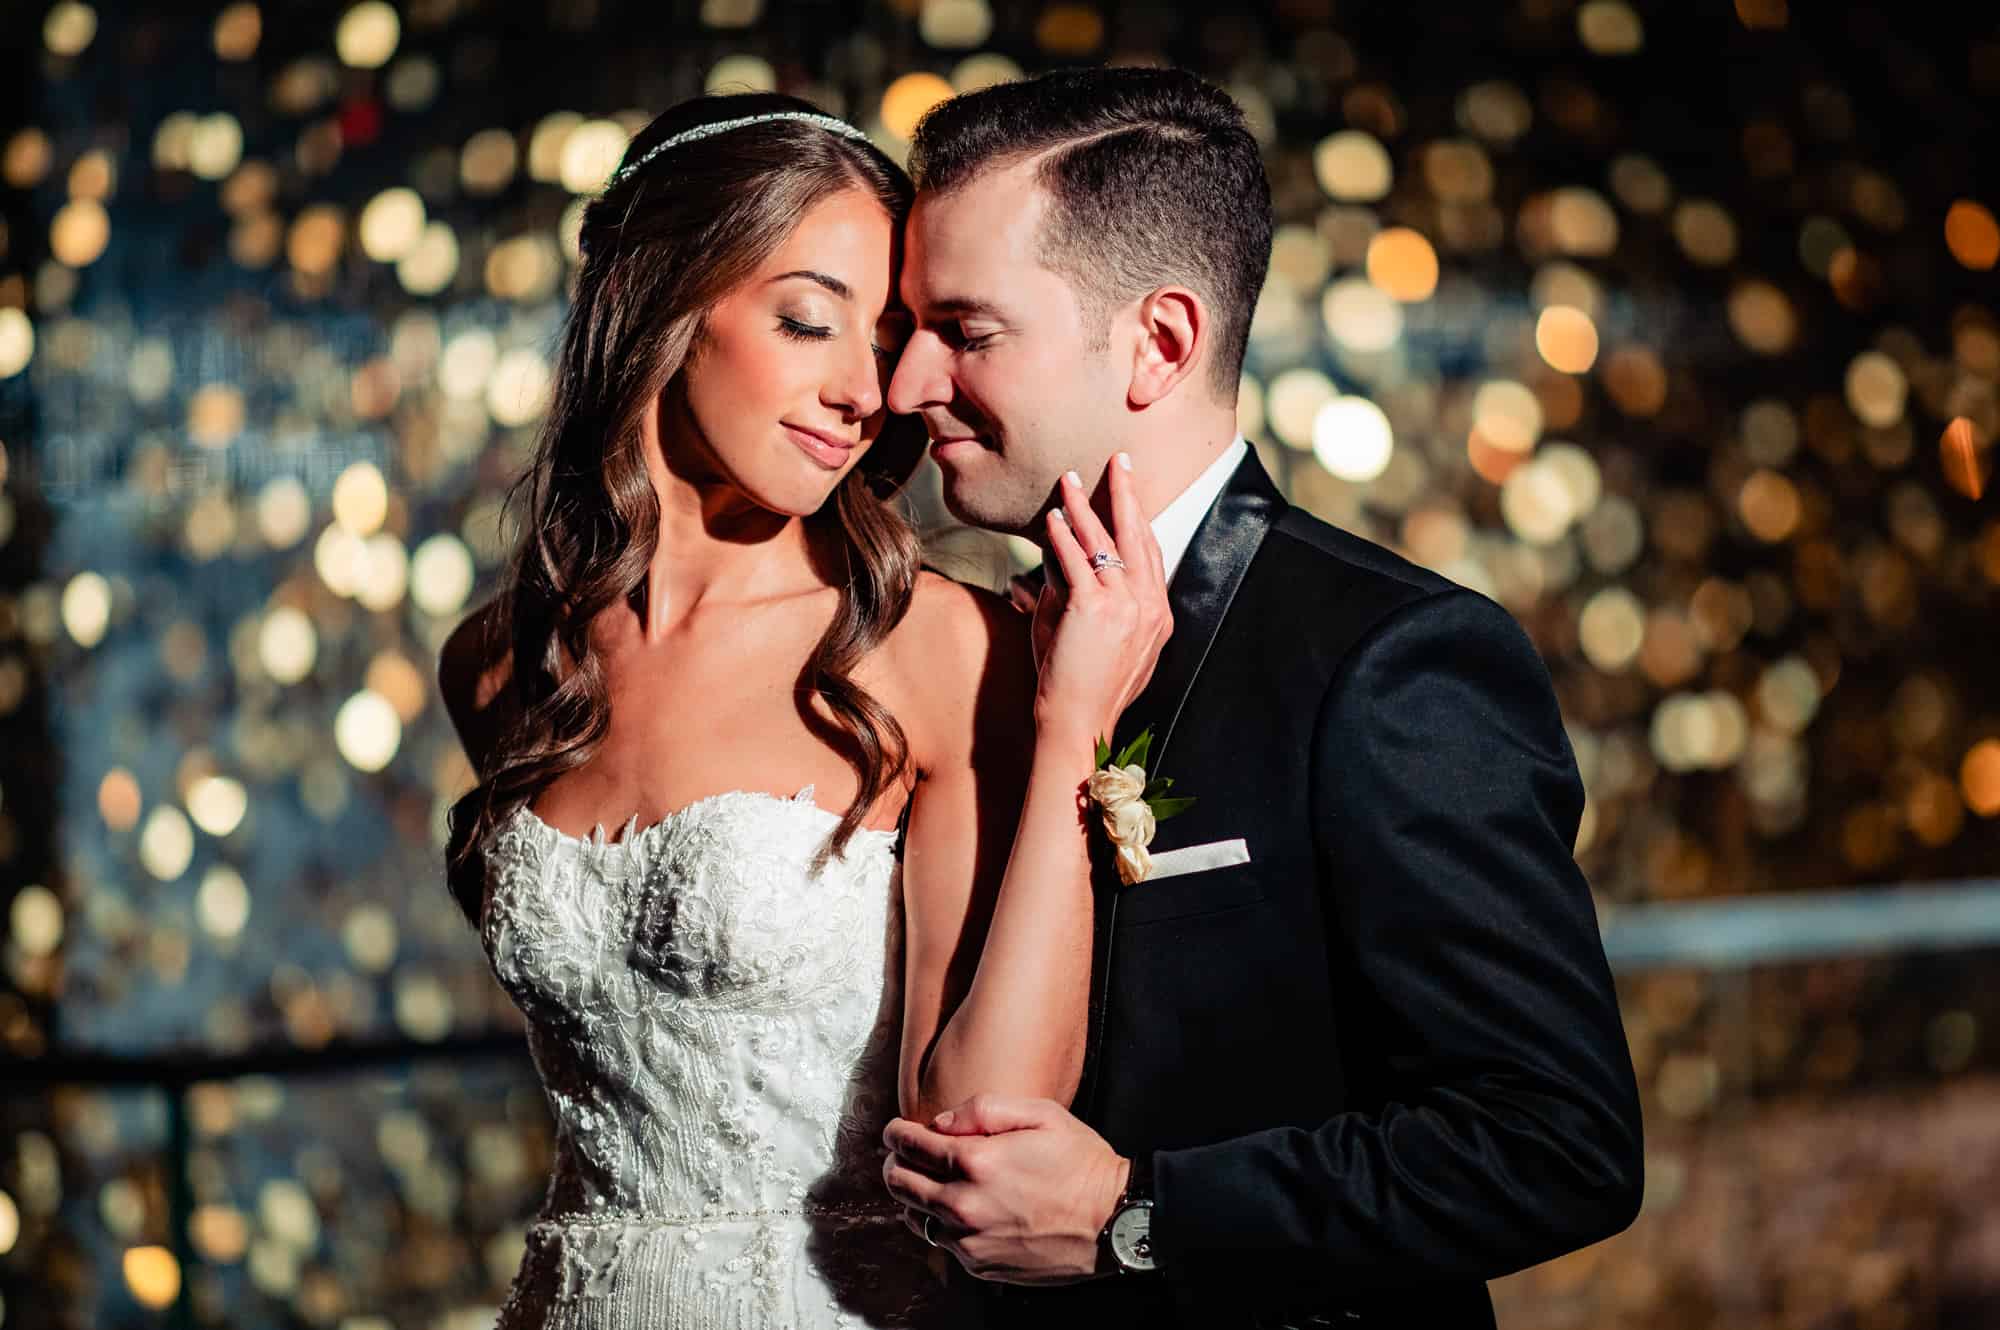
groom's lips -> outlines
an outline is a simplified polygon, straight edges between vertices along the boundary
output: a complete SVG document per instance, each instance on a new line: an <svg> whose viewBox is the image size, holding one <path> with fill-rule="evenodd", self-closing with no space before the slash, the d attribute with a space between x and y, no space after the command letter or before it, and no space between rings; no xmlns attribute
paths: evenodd
<svg viewBox="0 0 2000 1330"><path fill-rule="evenodd" d="M979 435L931 439L932 454L942 460L949 450L966 445L984 447L983 442Z"/></svg>

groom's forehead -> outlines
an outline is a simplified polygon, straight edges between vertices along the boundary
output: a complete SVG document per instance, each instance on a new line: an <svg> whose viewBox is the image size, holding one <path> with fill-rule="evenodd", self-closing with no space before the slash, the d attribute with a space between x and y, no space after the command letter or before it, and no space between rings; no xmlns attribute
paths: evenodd
<svg viewBox="0 0 2000 1330"><path fill-rule="evenodd" d="M1039 183L1013 181L1014 172L989 172L948 193L920 195L909 219L907 259L923 287L952 277L1016 271L1025 266L1040 267L1040 234L1048 200Z"/></svg>

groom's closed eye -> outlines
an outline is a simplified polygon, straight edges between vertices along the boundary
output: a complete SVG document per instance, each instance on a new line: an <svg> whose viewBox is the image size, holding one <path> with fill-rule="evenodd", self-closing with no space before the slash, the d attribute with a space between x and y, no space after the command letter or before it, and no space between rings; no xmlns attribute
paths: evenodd
<svg viewBox="0 0 2000 1330"><path fill-rule="evenodd" d="M949 324L940 329L940 335L947 343L962 351L977 351L985 348L998 334L998 330L972 330L961 324Z"/></svg>
<svg viewBox="0 0 2000 1330"><path fill-rule="evenodd" d="M1001 311L988 301L970 298L952 298L929 303L924 308L925 323L942 342L959 350L980 350L1008 327L1008 321Z"/></svg>

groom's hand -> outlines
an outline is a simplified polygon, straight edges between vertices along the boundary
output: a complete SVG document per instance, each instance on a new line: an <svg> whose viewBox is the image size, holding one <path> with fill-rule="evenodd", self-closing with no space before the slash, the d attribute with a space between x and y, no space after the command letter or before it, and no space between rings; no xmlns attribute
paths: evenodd
<svg viewBox="0 0 2000 1330"><path fill-rule="evenodd" d="M992 1281L1023 1284L1061 1284L1098 1274L1098 1237L1125 1189L1130 1165L1093 1131L1053 1100L981 1095L937 1116L929 1127L899 1117L885 1127L884 1179L892 1195L905 1206L905 1222L922 1237L926 1217L931 1218L929 1237L950 1250L971 1274Z"/></svg>

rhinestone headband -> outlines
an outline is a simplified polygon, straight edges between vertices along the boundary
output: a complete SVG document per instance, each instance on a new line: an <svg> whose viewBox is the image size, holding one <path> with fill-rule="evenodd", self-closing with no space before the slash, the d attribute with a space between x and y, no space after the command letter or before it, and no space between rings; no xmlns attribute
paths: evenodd
<svg viewBox="0 0 2000 1330"><path fill-rule="evenodd" d="M794 120L816 125L847 138L866 141L867 136L864 131L834 116L802 111L778 111L699 125L670 136L612 174L604 188L607 193L663 152L679 145L755 124L779 120Z"/></svg>

